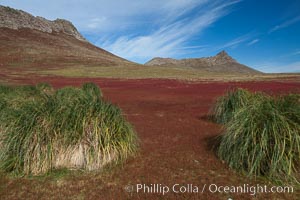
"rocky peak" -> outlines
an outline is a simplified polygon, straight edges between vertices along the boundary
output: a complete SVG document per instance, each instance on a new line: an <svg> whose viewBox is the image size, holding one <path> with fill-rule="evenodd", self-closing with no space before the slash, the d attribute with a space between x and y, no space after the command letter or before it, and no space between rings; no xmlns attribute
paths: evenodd
<svg viewBox="0 0 300 200"><path fill-rule="evenodd" d="M5 27L3 28L8 28L17 30L23 28L27 28L44 32L49 33L57 32L57 33L61 32L65 34L70 35L78 39L79 40L86 41L84 37L80 34L72 23L66 20L61 19L57 19L53 21L48 20L42 17L35 17L32 15L21 10L17 10L9 7L1 6L0 4L0 28Z"/></svg>
<svg viewBox="0 0 300 200"><path fill-rule="evenodd" d="M227 52L224 50L223 50L216 55L217 56L223 56L221 57L229 56Z"/></svg>
<svg viewBox="0 0 300 200"><path fill-rule="evenodd" d="M217 55L209 57L197 58L186 59L178 60L170 58L162 58L158 57L154 58L146 63L144 64L147 65L177 65L184 66L188 65L190 66L191 64L196 66L197 65L202 65L211 66L224 64L233 63L237 63L237 61L230 56L229 56L227 52L223 50L224 51L219 52Z"/></svg>
<svg viewBox="0 0 300 200"><path fill-rule="evenodd" d="M201 70L207 72L230 73L253 74L261 73L260 72L252 69L244 65L239 63L234 59L225 51L220 51L217 55L208 57L182 59L178 60L170 58L154 58L146 63L144 65L151 66L173 67L182 68L188 68Z"/></svg>
<svg viewBox="0 0 300 200"><path fill-rule="evenodd" d="M234 60L231 56L229 56L227 52L223 50L224 51L219 52L215 57L217 60L227 62L236 62L235 58Z"/></svg>

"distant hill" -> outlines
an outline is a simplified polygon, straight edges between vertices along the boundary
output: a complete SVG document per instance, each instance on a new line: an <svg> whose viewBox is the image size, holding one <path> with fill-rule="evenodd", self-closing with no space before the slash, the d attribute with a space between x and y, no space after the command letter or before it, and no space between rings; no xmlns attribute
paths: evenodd
<svg viewBox="0 0 300 200"><path fill-rule="evenodd" d="M9 67L27 69L26 67L45 68L54 68L72 66L117 66L138 65L134 63L119 57L109 52L90 44L77 30L72 23L66 20L59 19L52 21L39 17L35 17L28 13L8 7L0 6L0 67L2 68Z"/></svg>
<svg viewBox="0 0 300 200"><path fill-rule="evenodd" d="M200 58L184 59L179 60L170 58L154 58L151 60L145 63L146 66L151 66L172 67L176 67L187 68L198 69L202 71L210 72L231 73L251 74L255 74L262 73L249 67L245 65L239 63L224 51L219 52L216 56Z"/></svg>

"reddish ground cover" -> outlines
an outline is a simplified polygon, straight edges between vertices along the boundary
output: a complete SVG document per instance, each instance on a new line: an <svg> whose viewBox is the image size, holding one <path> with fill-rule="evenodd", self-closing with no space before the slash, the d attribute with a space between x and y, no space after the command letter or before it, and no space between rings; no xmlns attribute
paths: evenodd
<svg viewBox="0 0 300 200"><path fill-rule="evenodd" d="M4 178L0 183L0 197L10 199L19 198L42 199L164 199L290 199L297 199L300 191L294 190L294 194L264 193L255 195L236 193L213 193L208 190L212 183L221 186L242 186L247 184L253 186L266 184L260 180L252 180L231 170L215 156L212 146L212 139L223 131L221 126L207 120L207 114L215 99L228 89L234 87L240 87L272 93L285 93L291 91L300 91L300 82L235 82L230 83L206 82L189 83L172 80L127 80L105 79L71 79L52 77L54 78L37 78L29 80L19 80L20 82L33 84L39 82L49 82L55 87L61 87L67 85L79 86L83 82L92 81L98 83L106 98L120 106L130 122L134 125L140 139L140 152L138 156L130 160L122 167L103 174L93 173L69 178L62 180L49 180L23 179L13 180ZM159 188L167 185L171 191L174 184L179 184L188 187L188 184L198 187L198 191L181 193L170 191L164 195L155 192L147 193L142 190L129 192L124 189L131 190L136 184L161 184ZM205 184L203 193L201 192Z"/></svg>

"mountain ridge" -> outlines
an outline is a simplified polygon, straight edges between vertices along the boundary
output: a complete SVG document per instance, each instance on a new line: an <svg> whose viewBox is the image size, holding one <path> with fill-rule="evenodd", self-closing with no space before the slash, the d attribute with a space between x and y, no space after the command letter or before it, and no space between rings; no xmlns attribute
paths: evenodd
<svg viewBox="0 0 300 200"><path fill-rule="evenodd" d="M149 66L173 67L190 68L202 70L211 72L215 72L244 73L249 74L262 73L238 62L233 58L225 51L224 50L215 55L216 56L197 58L188 58L180 59L166 58L156 57L145 63L144 65Z"/></svg>

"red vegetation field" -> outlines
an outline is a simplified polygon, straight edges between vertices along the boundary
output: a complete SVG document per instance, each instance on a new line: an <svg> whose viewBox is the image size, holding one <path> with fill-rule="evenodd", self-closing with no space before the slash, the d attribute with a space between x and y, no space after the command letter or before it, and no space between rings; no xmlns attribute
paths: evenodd
<svg viewBox="0 0 300 200"><path fill-rule="evenodd" d="M0 182L0 199L16 199L20 198L37 199L163 199L247 199L297 199L300 191L294 190L294 194L272 193L254 195L246 194L240 194L212 193L208 191L209 184L214 184L221 186L230 186L266 184L260 180L252 180L231 170L216 157L212 148L213 138L222 132L222 127L208 120L207 114L217 97L221 95L228 89L234 87L241 87L256 91L264 91L271 94L286 93L290 91L300 92L300 82L230 82L226 83L216 82L183 82L172 80L150 80L82 79L71 79L52 77L54 78L37 78L30 80L19 80L19 82L33 84L39 82L49 82L55 87L61 87L67 85L79 86L82 82L93 81L99 85L107 99L120 106L128 119L134 126L140 139L141 148L138 156L130 160L121 168L114 169L108 173L99 174L91 173L79 176L66 178L62 180L42 179L15 179L3 178ZM177 194L171 191L164 195L160 194L137 192L128 192L124 190L125 186L138 184L160 184L171 187L175 184L185 185L192 184L199 187L198 193L185 193ZM206 183L206 188L202 194L202 189Z"/></svg>

